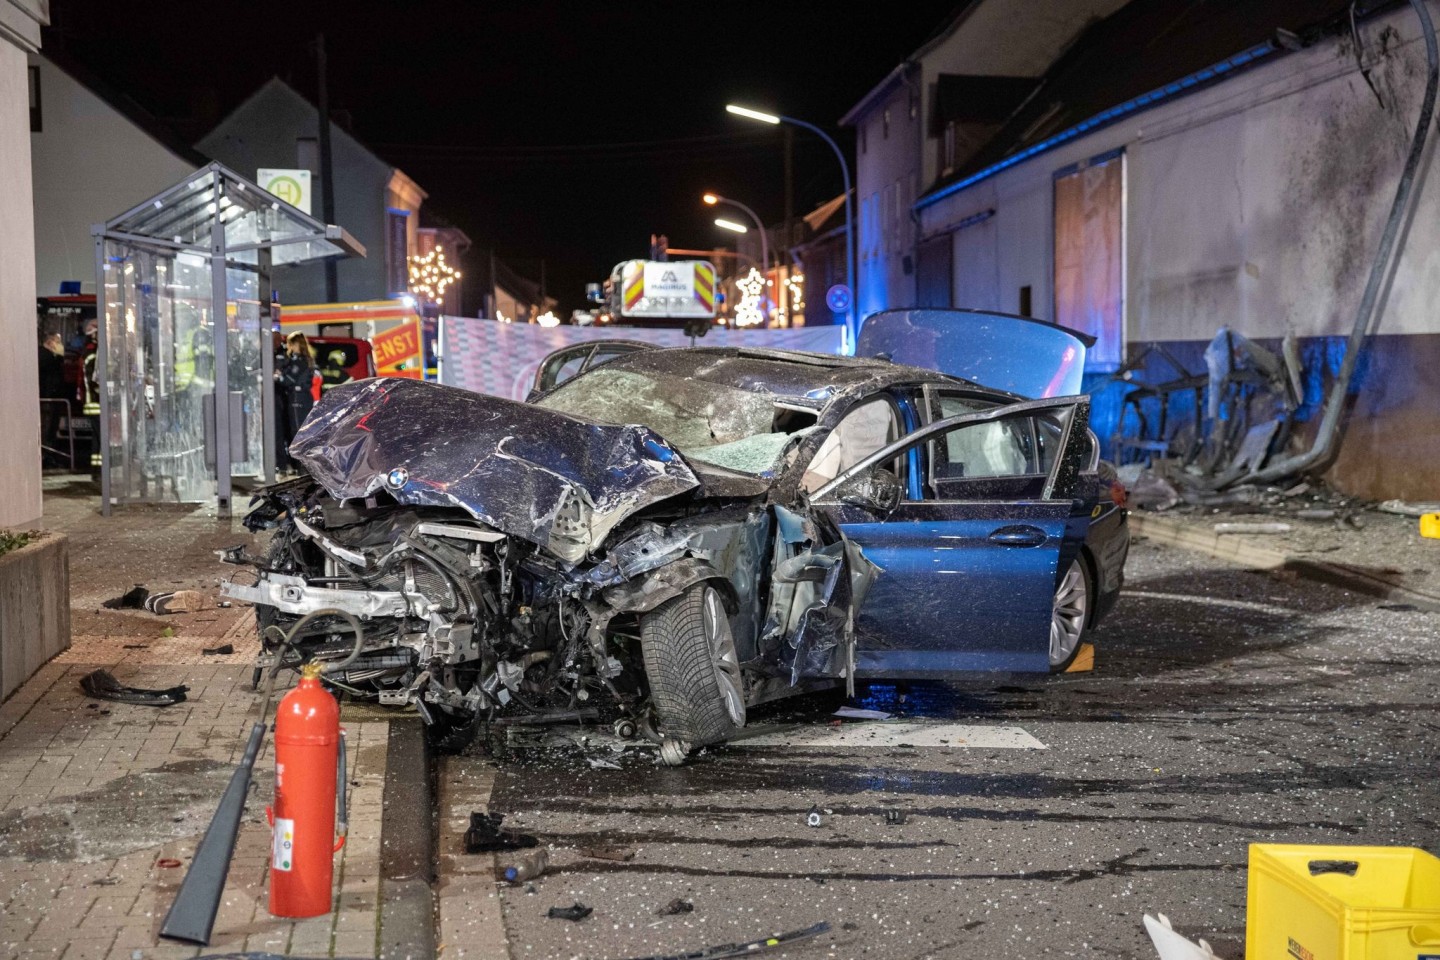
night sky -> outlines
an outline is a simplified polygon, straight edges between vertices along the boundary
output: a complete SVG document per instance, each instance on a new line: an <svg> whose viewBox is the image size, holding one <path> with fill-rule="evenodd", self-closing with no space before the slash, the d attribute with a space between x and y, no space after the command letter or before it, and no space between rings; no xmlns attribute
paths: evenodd
<svg viewBox="0 0 1440 960"><path fill-rule="evenodd" d="M545 257L550 291L567 308L583 305L583 284L602 279L617 261L646 254L650 232L667 233L674 247L712 247L724 241L698 197L708 189L743 200L770 223L783 217L783 138L778 129L729 117L722 109L729 100L794 115L829 129L848 149L854 137L837 127L840 116L953 14L959 0L878 4L808 2L728 3L271 3L224 4L152 0L131 5L95 0L54 0L46 45L63 49L192 142L273 74L314 100L317 86L311 42L323 30L329 54L332 111L349 119L350 131L428 190L427 222L449 222L532 277ZM841 191L839 168L820 140L795 131L795 214L801 215Z"/></svg>

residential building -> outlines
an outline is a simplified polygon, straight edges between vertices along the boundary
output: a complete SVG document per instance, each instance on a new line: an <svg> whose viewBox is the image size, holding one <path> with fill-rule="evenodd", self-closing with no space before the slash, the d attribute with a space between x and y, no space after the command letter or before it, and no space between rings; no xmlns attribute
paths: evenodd
<svg viewBox="0 0 1440 960"><path fill-rule="evenodd" d="M1256 0L1246 5L1207 0L1178 7L1163 0L1133 0L1065 45L1003 122L947 173L919 154L910 161L924 183L913 206L916 289L890 291L873 268L867 308L932 303L1025 313L1082 330L1098 338L1087 359L1088 381L1097 393L1094 423L1103 440L1114 429L1120 391L1106 383L1154 344L1192 371L1204 373L1203 350L1222 324L1276 348L1287 335L1297 340L1307 379L1299 443L1307 442L1324 393L1342 358L1418 115L1427 70L1420 26L1407 4L1361 9L1353 34L1345 0ZM1422 189L1358 377L1343 444L1327 476L1341 491L1371 498L1440 499L1440 446L1432 442L1440 392L1440 317L1430 308L1440 291L1440 274L1430 266L1440 248L1440 195ZM860 153L861 183L873 192L878 176ZM1130 376L1174 377L1142 367ZM862 114L873 138L873 107Z"/></svg>
<svg viewBox="0 0 1440 960"><path fill-rule="evenodd" d="M384 299L407 291L409 258L417 252L418 211L428 195L410 177L375 154L349 132L331 120L331 144L336 224L343 225L368 252L367 256L336 263L339 299L350 301ZM257 177L260 169L292 169L310 171L314 214L319 215L321 182L318 109L281 79L273 77L196 144L197 150L248 177ZM271 278L284 303L326 302L323 264L277 265Z"/></svg>
<svg viewBox="0 0 1440 960"><path fill-rule="evenodd" d="M1052 0L1041 5L1024 0L971 0L935 36L895 69L840 120L856 131L857 301L861 317L888 306L934 303L938 298L934 277L950 260L936 246L918 250L912 207L920 191L964 162L1035 87L1057 56L1092 22L1118 9L1125 0ZM922 276L920 256L927 268Z"/></svg>
<svg viewBox="0 0 1440 960"><path fill-rule="evenodd" d="M96 275L95 246L90 227L121 214L195 171L206 159L175 138L138 105L113 90L65 56L30 53L27 64L31 89L30 151L34 185L35 282L40 295L58 295L61 282L79 282L81 292L93 295Z"/></svg>
<svg viewBox="0 0 1440 960"><path fill-rule="evenodd" d="M11 0L0 5L0 180L6 187L0 194L0 404L9 418L6 443L0 445L0 519L0 529L29 527L42 515L39 395L37 362L34 212L32 202L32 167L29 141L32 111L37 107L27 57L41 47L41 27L49 21L49 0Z"/></svg>

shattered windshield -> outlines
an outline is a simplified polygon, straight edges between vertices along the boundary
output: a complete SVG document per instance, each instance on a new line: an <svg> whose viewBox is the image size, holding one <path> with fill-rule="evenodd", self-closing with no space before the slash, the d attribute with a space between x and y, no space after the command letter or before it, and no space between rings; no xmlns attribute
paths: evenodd
<svg viewBox="0 0 1440 960"><path fill-rule="evenodd" d="M788 443L816 421L813 416L777 407L767 395L692 378L656 373L600 368L567 382L536 404L549 409L607 423L643 425L650 428L690 458L754 476L770 476Z"/></svg>

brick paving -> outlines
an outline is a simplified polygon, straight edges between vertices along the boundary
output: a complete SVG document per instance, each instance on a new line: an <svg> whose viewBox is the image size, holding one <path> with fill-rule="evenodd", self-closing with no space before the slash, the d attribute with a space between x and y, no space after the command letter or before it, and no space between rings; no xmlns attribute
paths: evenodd
<svg viewBox="0 0 1440 960"><path fill-rule="evenodd" d="M268 746L260 758L210 948L160 942L157 931L255 719L260 697L249 686L256 641L249 609L216 607L166 617L100 608L100 602L140 582L152 589L198 589L212 598L223 569L211 551L246 539L243 529L199 510L125 508L107 521L97 516L97 503L47 482L46 525L71 536L73 645L0 705L0 959L117 960L248 950L306 956L374 957L378 943L382 798L389 724L368 714L343 720L349 736L352 791L349 841L336 859L335 907L330 915L296 922L273 919L265 909L270 833L263 812L273 784L273 759ZM122 683L149 687L190 686L188 701L168 709L94 701L80 691L78 679L97 666L109 669ZM236 648L231 655L204 655L200 650L228 643Z"/></svg>

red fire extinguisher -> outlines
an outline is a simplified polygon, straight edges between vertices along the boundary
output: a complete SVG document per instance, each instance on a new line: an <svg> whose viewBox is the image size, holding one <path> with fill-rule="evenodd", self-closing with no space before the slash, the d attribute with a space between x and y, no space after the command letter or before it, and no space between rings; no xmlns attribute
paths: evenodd
<svg viewBox="0 0 1440 960"><path fill-rule="evenodd" d="M332 904L333 854L344 846L346 830L344 731L339 727L339 707L334 697L320 684L321 665L307 664L301 668L301 681L281 700L274 725L276 769L274 807L269 812L273 830L269 902L270 914L282 917L301 918L329 914Z"/></svg>

